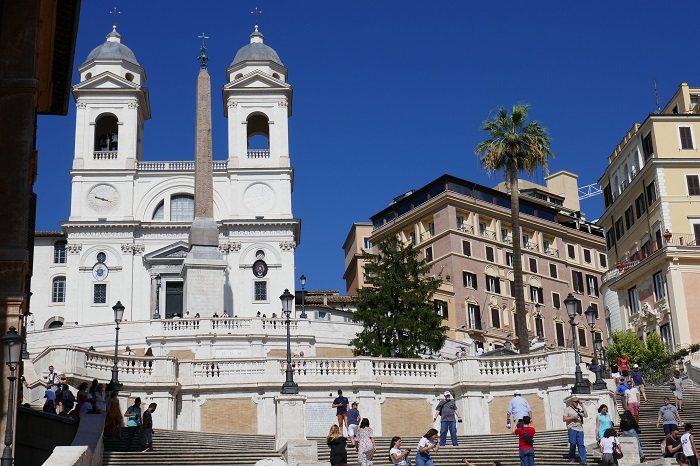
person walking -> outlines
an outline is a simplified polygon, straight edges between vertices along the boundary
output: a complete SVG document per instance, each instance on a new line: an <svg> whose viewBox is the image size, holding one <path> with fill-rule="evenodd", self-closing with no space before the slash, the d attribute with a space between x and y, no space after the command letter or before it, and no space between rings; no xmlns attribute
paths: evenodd
<svg viewBox="0 0 700 466"><path fill-rule="evenodd" d="M600 441L604 436L605 431L610 428L614 426L610 415L608 411L608 406L604 404L601 404L598 409L598 413L596 417L596 440L600 445Z"/></svg>
<svg viewBox="0 0 700 466"><path fill-rule="evenodd" d="M513 433L519 437L519 457L521 466L534 466L535 462L534 443L535 429L530 426L531 421L530 416L526 415L518 423L516 428Z"/></svg>
<svg viewBox="0 0 700 466"><path fill-rule="evenodd" d="M532 420L532 411L528 401L523 397L520 390L515 390L514 396L510 401L507 412L507 422L506 426L510 431L511 427L511 417L513 421L513 425L516 426L525 416L529 416Z"/></svg>
<svg viewBox="0 0 700 466"><path fill-rule="evenodd" d="M645 461L645 457L643 449L641 442L639 438L640 429L638 423L630 411L626 410L622 415L620 421L620 429L625 437L636 437L638 444L638 450L640 459L640 463Z"/></svg>
<svg viewBox="0 0 700 466"><path fill-rule="evenodd" d="M347 439L342 434L337 424L331 426L326 442L330 449L330 462L331 466L347 466Z"/></svg>
<svg viewBox="0 0 700 466"><path fill-rule="evenodd" d="M358 402L353 402L351 405L351 409L348 410L346 414L348 425L348 434L352 446L356 446L355 436L359 427L360 422L362 418L358 409Z"/></svg>
<svg viewBox="0 0 700 466"><path fill-rule="evenodd" d="M350 401L345 397L344 397L341 389L338 389L337 392L338 396L333 402L332 407L336 409L336 414L338 421L338 425L341 433L344 425L347 431L348 427L347 414L347 407Z"/></svg>
<svg viewBox="0 0 700 466"><path fill-rule="evenodd" d="M416 466L434 466L434 463L431 457L431 452L439 452L438 436L438 432L435 428L430 428L419 441L416 456Z"/></svg>
<svg viewBox="0 0 700 466"><path fill-rule="evenodd" d="M621 377L620 382L617 386L615 393L616 401L618 396L622 399L623 410L628 409L626 404L627 400L625 396L626 391L629 389L629 385L627 383L627 379Z"/></svg>
<svg viewBox="0 0 700 466"><path fill-rule="evenodd" d="M613 455L613 448L616 444L620 448L619 442L616 436L615 430L612 428L608 428L605 432L603 437L600 442L600 451L602 454L602 462L603 466L615 466L617 462Z"/></svg>
<svg viewBox="0 0 700 466"><path fill-rule="evenodd" d="M682 452L686 457L691 466L698 466L698 458L699 456L694 442L693 431L693 427L691 423L686 423L684 427L685 433L681 437Z"/></svg>
<svg viewBox="0 0 700 466"><path fill-rule="evenodd" d="M669 397L664 397L664 405L659 409L656 427L659 428L662 421L665 435L669 435L671 432L673 427L678 427L682 422L681 417L676 407L670 404L670 400Z"/></svg>
<svg viewBox="0 0 700 466"><path fill-rule="evenodd" d="M679 370L675 370L672 379L667 383L674 387L673 391L675 398L675 404L678 410L678 411L682 411L682 402L683 398L684 386Z"/></svg>
<svg viewBox="0 0 700 466"><path fill-rule="evenodd" d="M586 449L584 441L584 431L583 426L584 418L588 418L588 414L584 405L580 403L579 399L574 395L570 400L570 405L564 410L563 420L566 424L567 428L569 445L569 453L568 458L570 463L575 460L575 452L577 447L581 464L587 464Z"/></svg>
<svg viewBox="0 0 700 466"><path fill-rule="evenodd" d="M634 382L632 378L628 382L629 387L625 394L627 408L633 415L638 423L639 419L639 412L640 408L639 401L639 391Z"/></svg>
<svg viewBox="0 0 700 466"><path fill-rule="evenodd" d="M618 360L618 367L622 377L627 378L629 375L629 361L626 355L626 354L623 353Z"/></svg>
<svg viewBox="0 0 700 466"><path fill-rule="evenodd" d="M444 391L444 400L439 402L435 410L433 422L435 422L440 415L441 421L440 446L445 446L446 442L447 433L449 429L451 441L453 446L458 446L457 432L456 425L457 420L462 421L457 407L455 401L451 399L451 393L448 391Z"/></svg>
<svg viewBox="0 0 700 466"><path fill-rule="evenodd" d="M645 403L648 403L647 397L645 391L645 381L642 373L640 369L638 364L634 364L632 370L630 374L631 379L633 380L635 385L640 391Z"/></svg>
<svg viewBox="0 0 700 466"><path fill-rule="evenodd" d="M142 423L141 401L140 397L136 397L132 406L131 405L123 415L128 418L127 427L127 442L126 451L130 451L134 435L137 435Z"/></svg>
<svg viewBox="0 0 700 466"><path fill-rule="evenodd" d="M105 433L110 433L113 441L115 438L115 433L119 432L119 438L122 439L122 435L121 430L123 417L120 408L117 391L112 391L107 406L107 414L105 420L105 427L104 429Z"/></svg>
<svg viewBox="0 0 700 466"><path fill-rule="evenodd" d="M149 407L145 410L142 417L143 419L143 430L146 449L143 451L153 451L153 428L152 413L156 411L157 405L156 403L150 403Z"/></svg>
<svg viewBox="0 0 700 466"><path fill-rule="evenodd" d="M376 446L373 431L369 426L370 425L369 420L366 418L361 421L357 436L358 444L358 462L359 466L373 466L373 459L376 451Z"/></svg>
<svg viewBox="0 0 700 466"><path fill-rule="evenodd" d="M390 450L390 458L393 465L398 466L409 466L409 456L412 449L401 449L401 444L402 440L401 437L396 436L391 439Z"/></svg>

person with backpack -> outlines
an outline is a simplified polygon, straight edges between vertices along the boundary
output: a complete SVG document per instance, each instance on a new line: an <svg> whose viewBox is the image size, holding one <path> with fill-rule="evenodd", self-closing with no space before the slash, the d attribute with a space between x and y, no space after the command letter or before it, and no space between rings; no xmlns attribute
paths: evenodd
<svg viewBox="0 0 700 466"><path fill-rule="evenodd" d="M141 419L142 412L140 407L141 403L140 397L136 397L132 406L131 405L123 415L128 418L127 427L127 442L126 451L130 451L133 438L139 431L141 427L142 423Z"/></svg>
<svg viewBox="0 0 700 466"><path fill-rule="evenodd" d="M445 446L446 444L447 432L449 431L453 447L458 445L456 422L461 422L461 416L454 400L451 399L451 393L445 390L444 395L445 399L439 402L435 410L433 422L434 420L434 423L439 415L441 419L441 428L439 446Z"/></svg>
<svg viewBox="0 0 700 466"><path fill-rule="evenodd" d="M522 416L522 421L518 423L513 433L519 436L519 454L521 466L534 466L534 441L535 429L530 426L531 421L530 416Z"/></svg>

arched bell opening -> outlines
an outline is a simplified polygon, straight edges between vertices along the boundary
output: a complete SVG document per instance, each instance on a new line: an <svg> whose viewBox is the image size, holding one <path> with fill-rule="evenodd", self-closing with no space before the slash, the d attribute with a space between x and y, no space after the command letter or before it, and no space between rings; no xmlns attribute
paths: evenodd
<svg viewBox="0 0 700 466"><path fill-rule="evenodd" d="M103 114L96 120L95 131L95 151L117 151L118 147L118 119L113 114Z"/></svg>

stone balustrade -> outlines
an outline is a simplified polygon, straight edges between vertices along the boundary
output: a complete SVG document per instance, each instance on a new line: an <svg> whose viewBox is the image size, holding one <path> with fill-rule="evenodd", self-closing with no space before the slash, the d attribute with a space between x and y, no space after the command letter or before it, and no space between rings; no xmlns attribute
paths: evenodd
<svg viewBox="0 0 700 466"><path fill-rule="evenodd" d="M141 171L194 171L195 161L139 161L137 164L137 169ZM228 161L212 161L212 169L216 171L219 170L227 170L228 166ZM95 158L99 158L96 155Z"/></svg>

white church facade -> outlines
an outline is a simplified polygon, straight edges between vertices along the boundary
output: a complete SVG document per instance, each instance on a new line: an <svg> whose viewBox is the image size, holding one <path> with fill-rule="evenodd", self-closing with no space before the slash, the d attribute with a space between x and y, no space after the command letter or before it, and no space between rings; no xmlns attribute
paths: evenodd
<svg viewBox="0 0 700 466"><path fill-rule="evenodd" d="M104 43L94 49L79 68L80 79L73 89L76 108L75 150L71 173L72 189L69 219L62 224L63 232L40 232L36 235L31 307L33 330L63 325L81 325L108 322L113 319L112 305L120 300L126 308L125 319L130 321L200 314L202 318L226 312L231 316L248 317L280 313L279 295L286 289L295 290L294 253L300 238L300 220L293 217L291 199L293 180L288 141L288 119L291 115L292 87L287 81L287 71L274 50L263 43L263 36L256 29L247 45L239 50L228 70L223 92L225 113L228 120L228 160L213 161L213 212L219 231L219 249L226 263L223 294L224 309L184 309L182 266L188 247L188 235L194 212L194 161L146 161L143 152L144 124L151 114L145 71L114 27ZM264 148L252 149L247 143L254 137L267 143Z"/></svg>

